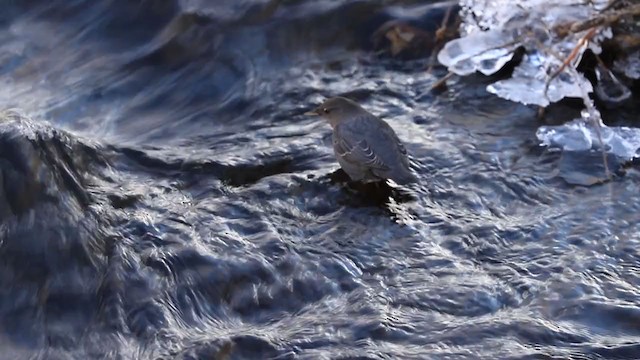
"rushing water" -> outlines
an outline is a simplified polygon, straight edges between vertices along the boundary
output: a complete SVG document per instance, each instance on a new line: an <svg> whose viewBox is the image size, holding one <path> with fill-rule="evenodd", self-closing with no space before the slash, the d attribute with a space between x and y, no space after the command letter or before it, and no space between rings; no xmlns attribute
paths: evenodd
<svg viewBox="0 0 640 360"><path fill-rule="evenodd" d="M79 0L0 1L0 107L22 109L3 113L0 135L0 359L508 359L640 359L639 172L632 167L606 185L570 186L567 178L589 183L585 171L601 160L548 153L536 144L536 110L489 96L482 85L459 81L438 96L429 90L444 69L427 72L425 61L397 61L375 55L369 36L388 18L406 17L430 26L424 5L398 1ZM301 115L325 97L339 94L353 97L371 111L386 118L405 142L421 184L402 188L360 186L344 181L329 145L330 127L321 120Z"/></svg>

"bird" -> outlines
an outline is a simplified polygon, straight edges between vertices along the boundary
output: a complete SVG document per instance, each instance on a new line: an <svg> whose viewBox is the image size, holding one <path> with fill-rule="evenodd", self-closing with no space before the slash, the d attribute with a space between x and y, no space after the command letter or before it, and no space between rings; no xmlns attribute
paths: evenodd
<svg viewBox="0 0 640 360"><path fill-rule="evenodd" d="M314 109L305 113L305 115L317 115L327 120L332 129L332 137L333 149L338 162L352 181L365 183L392 180L399 185L404 185L417 182L417 177L411 172L407 150L391 126L386 122L366 110L353 100L339 96L327 99Z"/></svg>

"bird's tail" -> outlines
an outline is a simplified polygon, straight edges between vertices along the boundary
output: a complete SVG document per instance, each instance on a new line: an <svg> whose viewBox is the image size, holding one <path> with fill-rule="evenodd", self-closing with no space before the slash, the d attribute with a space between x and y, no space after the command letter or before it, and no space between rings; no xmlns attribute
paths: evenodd
<svg viewBox="0 0 640 360"><path fill-rule="evenodd" d="M401 172L395 173L391 178L394 182L400 185L407 185L413 183L417 183L419 180L416 175L409 171L403 171Z"/></svg>

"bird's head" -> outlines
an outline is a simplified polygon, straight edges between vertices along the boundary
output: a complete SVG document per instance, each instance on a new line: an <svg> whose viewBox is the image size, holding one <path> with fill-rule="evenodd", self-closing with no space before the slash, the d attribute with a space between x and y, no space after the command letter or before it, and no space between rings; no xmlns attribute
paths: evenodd
<svg viewBox="0 0 640 360"><path fill-rule="evenodd" d="M364 110L355 102L349 99L342 97L334 97L325 100L321 105L310 111L305 113L305 115L314 115L323 117L325 119L334 127L343 120L349 117L358 114Z"/></svg>

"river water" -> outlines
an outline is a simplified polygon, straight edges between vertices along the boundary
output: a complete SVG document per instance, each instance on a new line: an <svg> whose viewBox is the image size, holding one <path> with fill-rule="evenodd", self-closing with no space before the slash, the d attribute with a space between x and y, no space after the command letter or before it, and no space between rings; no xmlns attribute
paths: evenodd
<svg viewBox="0 0 640 360"><path fill-rule="evenodd" d="M640 173L632 167L605 184L584 186L601 157L570 158L538 147L536 110L488 95L481 80L450 80L448 90L435 95L429 88L446 72L440 67L428 73L425 60L401 61L375 55L369 37L386 19L411 16L428 24L424 2L400 1L64 0L2 1L0 18L0 108L5 109L0 127L0 359L640 359L640 228L638 224ZM330 126L303 113L328 96L348 95L388 121L408 147L420 185L372 187L349 183L339 171L330 146Z"/></svg>

